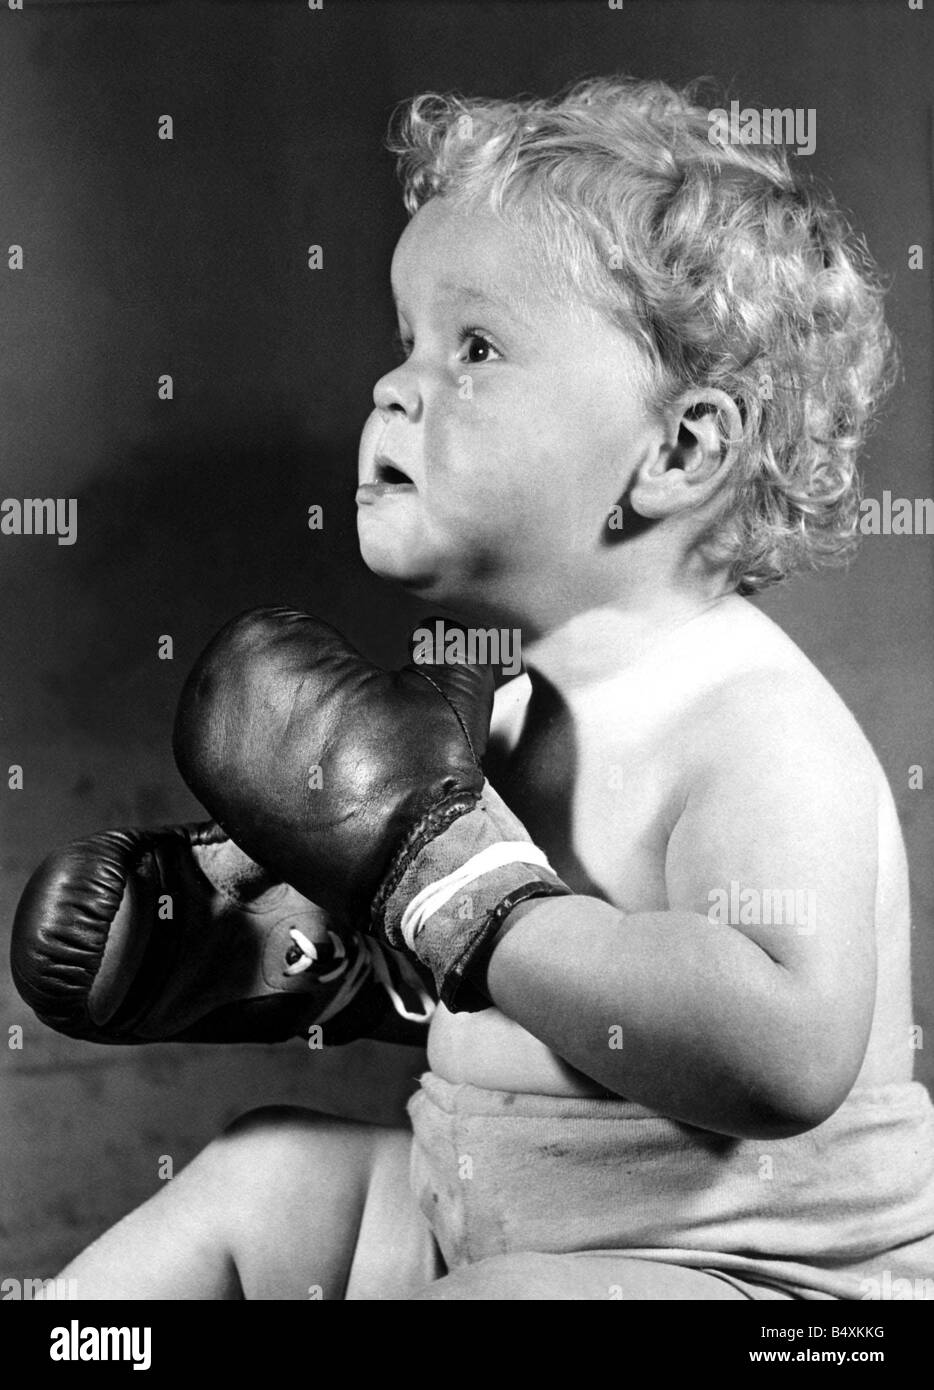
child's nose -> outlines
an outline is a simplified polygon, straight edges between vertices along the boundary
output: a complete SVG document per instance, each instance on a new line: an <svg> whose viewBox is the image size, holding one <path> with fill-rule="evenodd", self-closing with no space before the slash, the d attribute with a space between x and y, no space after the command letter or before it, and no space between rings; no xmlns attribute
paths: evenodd
<svg viewBox="0 0 934 1390"><path fill-rule="evenodd" d="M374 406L388 419L400 413L410 416L417 414L420 406L420 395L414 375L409 369L407 363L403 363L380 378L375 385L373 393Z"/></svg>

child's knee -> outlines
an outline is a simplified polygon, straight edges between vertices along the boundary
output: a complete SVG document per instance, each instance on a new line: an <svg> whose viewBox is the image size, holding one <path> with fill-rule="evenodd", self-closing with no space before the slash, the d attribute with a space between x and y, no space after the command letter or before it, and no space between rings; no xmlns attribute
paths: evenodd
<svg viewBox="0 0 934 1390"><path fill-rule="evenodd" d="M279 1143L297 1133L308 1134L319 1124L327 1124L332 1118L301 1107L282 1104L264 1106L245 1112L227 1125L215 1141L218 1145L231 1150L260 1147L270 1143Z"/></svg>
<svg viewBox="0 0 934 1390"><path fill-rule="evenodd" d="M260 1177L264 1185L301 1183L306 1191L319 1180L356 1181L365 1177L373 1144L373 1126L338 1118L299 1107L284 1105L272 1105L250 1110L230 1123L210 1147L212 1160L225 1170L230 1179L242 1185Z"/></svg>
<svg viewBox="0 0 934 1390"><path fill-rule="evenodd" d="M341 1299L357 1257L361 1223L368 1212L368 1228L379 1226L381 1244L398 1237L397 1225L406 1195L397 1191L392 1179L404 1170L398 1156L406 1151L403 1133L288 1106L269 1106L246 1113L227 1127L205 1156L205 1176L214 1200L224 1203L223 1230L246 1297ZM386 1207L386 1219L379 1222L379 1208Z"/></svg>

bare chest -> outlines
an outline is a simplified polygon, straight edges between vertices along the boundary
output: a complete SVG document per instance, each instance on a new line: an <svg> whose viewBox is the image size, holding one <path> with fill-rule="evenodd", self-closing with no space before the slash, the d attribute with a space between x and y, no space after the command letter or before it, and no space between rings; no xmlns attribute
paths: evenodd
<svg viewBox="0 0 934 1390"><path fill-rule="evenodd" d="M493 744L486 766L490 781L524 824L534 842L546 852L553 867L576 893L600 897L625 911L665 909L665 859L668 840L683 798L684 756L679 736L648 711L621 705L618 694L590 699L576 707L532 696L520 727Z"/></svg>

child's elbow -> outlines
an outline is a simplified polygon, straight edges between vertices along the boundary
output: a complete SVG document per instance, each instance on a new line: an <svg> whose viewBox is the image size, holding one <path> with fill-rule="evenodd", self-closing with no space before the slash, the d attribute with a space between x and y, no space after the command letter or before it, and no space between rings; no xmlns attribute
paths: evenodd
<svg viewBox="0 0 934 1390"><path fill-rule="evenodd" d="M774 1087L768 1101L757 1107L757 1119L763 1124L757 1137L785 1138L805 1133L822 1125L837 1111L851 1091L859 1069L859 1061L851 1061L830 1069L802 1069L792 1080L786 1079Z"/></svg>
<svg viewBox="0 0 934 1390"><path fill-rule="evenodd" d="M842 1102L842 1097L831 1102L807 1099L797 1106L783 1106L779 1108L757 1108L754 1123L756 1133L745 1136L761 1139L779 1139L793 1137L815 1129L829 1119Z"/></svg>

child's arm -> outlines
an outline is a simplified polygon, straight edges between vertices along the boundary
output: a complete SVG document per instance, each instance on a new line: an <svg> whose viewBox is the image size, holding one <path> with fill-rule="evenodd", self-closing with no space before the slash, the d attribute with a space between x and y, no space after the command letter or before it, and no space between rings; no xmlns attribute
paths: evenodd
<svg viewBox="0 0 934 1390"><path fill-rule="evenodd" d="M877 857L875 769L856 737L834 727L831 738L803 692L790 681L771 679L733 692L703 730L710 755L670 836L666 867L670 911L626 914L597 899L578 896L527 902L514 911L490 961L486 982L496 1006L576 1068L614 1092L690 1124L739 1137L770 1137L804 1130L824 1120L847 1095L862 1062L871 1022L875 983L874 909ZM715 925L708 919L712 889L729 897L731 886L799 897L797 925Z"/></svg>

